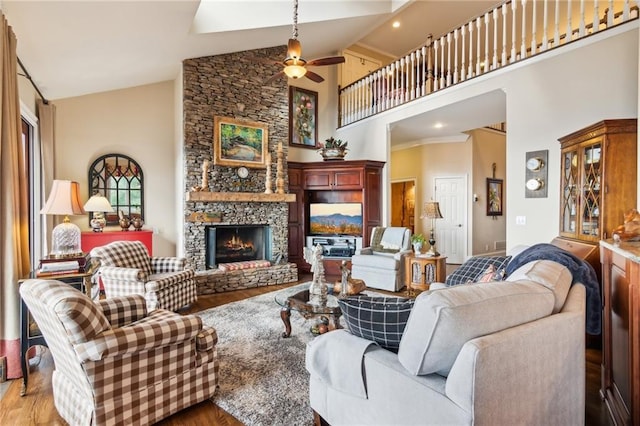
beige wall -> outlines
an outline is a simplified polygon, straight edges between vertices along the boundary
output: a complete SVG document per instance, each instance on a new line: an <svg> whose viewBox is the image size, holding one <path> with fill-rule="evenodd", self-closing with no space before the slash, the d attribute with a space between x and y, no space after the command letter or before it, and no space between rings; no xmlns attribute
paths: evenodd
<svg viewBox="0 0 640 426"><path fill-rule="evenodd" d="M153 239L153 255L175 255L178 234L182 232L177 225L175 204L183 201L176 196L176 170L179 170L180 159L176 157L176 138L174 112L174 83L169 81L150 85L52 101L57 107L56 140L56 179L68 179L79 181L84 201L89 197L88 168L95 159L104 154L119 153L130 156L141 165L144 176L145 229L156 229ZM76 216L71 219L83 230L89 230L88 216Z"/></svg>
<svg viewBox="0 0 640 426"><path fill-rule="evenodd" d="M503 192L510 185L506 178L506 138L504 134L486 129L477 129L470 132L473 142L472 179L471 186L471 214L471 243L470 247L472 255L495 252L495 242L506 241L506 208L508 201L503 193L503 216L487 216L487 189L486 178L493 177L492 163L496 164L495 178L503 180ZM478 194L478 201L473 203L473 194Z"/></svg>
<svg viewBox="0 0 640 426"><path fill-rule="evenodd" d="M390 180L398 180L416 178L416 214L415 233L428 234L430 227L429 219L420 219L421 209L424 203L434 197L434 179L438 177L469 176L470 172L472 153L471 141L462 143L439 143L422 145L412 148L392 151L390 161Z"/></svg>

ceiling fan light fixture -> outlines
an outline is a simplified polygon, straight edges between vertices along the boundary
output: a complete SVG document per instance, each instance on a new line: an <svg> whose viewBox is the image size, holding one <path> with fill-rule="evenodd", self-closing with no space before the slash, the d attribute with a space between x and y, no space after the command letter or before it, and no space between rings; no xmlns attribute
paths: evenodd
<svg viewBox="0 0 640 426"><path fill-rule="evenodd" d="M306 73L307 71L305 67L299 65L293 64L292 65L288 65L284 67L284 73L290 78L297 79L303 77Z"/></svg>

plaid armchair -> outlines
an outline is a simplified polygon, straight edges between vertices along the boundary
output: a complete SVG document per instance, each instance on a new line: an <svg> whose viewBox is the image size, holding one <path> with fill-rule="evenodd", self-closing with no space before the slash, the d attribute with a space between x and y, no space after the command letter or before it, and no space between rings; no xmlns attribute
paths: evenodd
<svg viewBox="0 0 640 426"><path fill-rule="evenodd" d="M151 311L159 308L175 311L197 300L197 290L194 278L194 271L190 269L185 269L186 263L184 258L170 257L149 257L148 252L144 244L138 241L116 241L103 246L92 249L89 255L93 258L98 258L101 263L97 273L102 281L107 298L135 294L143 295L147 303L147 309Z"/></svg>
<svg viewBox="0 0 640 426"><path fill-rule="evenodd" d="M54 280L32 279L20 284L20 294L38 325L53 356L55 367L52 380L55 409L71 425L151 424L213 396L218 384L217 336L215 329L203 326L200 318L192 315L180 315L160 308L148 314L143 296L134 295L102 300L96 303L82 293L67 284Z"/></svg>

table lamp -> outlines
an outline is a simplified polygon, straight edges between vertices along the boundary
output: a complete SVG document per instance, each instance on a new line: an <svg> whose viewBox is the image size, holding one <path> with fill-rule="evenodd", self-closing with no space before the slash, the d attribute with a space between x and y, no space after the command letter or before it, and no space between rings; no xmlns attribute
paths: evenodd
<svg viewBox="0 0 640 426"><path fill-rule="evenodd" d="M49 197L40 212L41 214L56 215L65 215L64 222L59 224L52 230L52 249L50 253L51 257L59 258L74 257L82 256L81 245L81 232L78 226L70 222L68 215L80 215L85 213L80 201L79 190L79 185L77 182L65 180L54 180Z"/></svg>
<svg viewBox="0 0 640 426"><path fill-rule="evenodd" d="M84 206L84 210L91 213L91 218L90 222L92 230L95 232L102 232L106 224L106 219L104 215L105 212L113 212L114 210L110 204L106 197L105 197L97 193L91 196Z"/></svg>
<svg viewBox="0 0 640 426"><path fill-rule="evenodd" d="M435 247L434 231L435 227L435 219L443 218L439 208L439 203L434 201L429 201L424 204L423 215L422 213L421 218L426 218L431 219L431 228L429 240L430 245L430 249L426 254L426 256L433 257L439 256L440 254Z"/></svg>

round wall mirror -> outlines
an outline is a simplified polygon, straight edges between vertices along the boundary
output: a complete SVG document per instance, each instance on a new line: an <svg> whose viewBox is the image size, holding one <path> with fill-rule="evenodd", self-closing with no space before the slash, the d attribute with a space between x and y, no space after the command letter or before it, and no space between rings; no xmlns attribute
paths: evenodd
<svg viewBox="0 0 640 426"><path fill-rule="evenodd" d="M90 166L88 179L90 190L89 196L96 194L104 195L108 200L114 211L105 213L106 225L118 225L120 212L131 219L136 218L144 219L143 171L137 162L130 157L122 154L107 154L96 159ZM89 220L94 217L91 213Z"/></svg>

